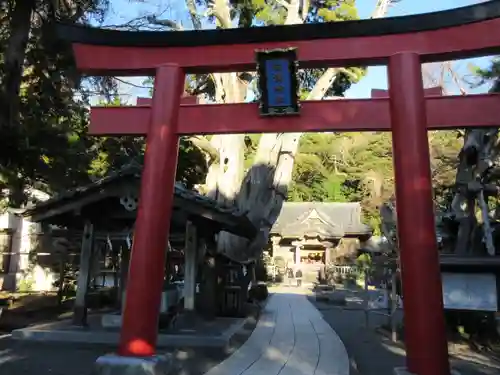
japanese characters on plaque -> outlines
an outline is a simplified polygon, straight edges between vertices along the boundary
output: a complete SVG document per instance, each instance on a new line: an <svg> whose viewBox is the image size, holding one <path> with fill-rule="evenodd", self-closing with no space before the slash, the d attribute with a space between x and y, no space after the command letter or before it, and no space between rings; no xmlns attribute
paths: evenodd
<svg viewBox="0 0 500 375"><path fill-rule="evenodd" d="M294 115L299 114L299 110L297 68L296 49L279 49L281 50L261 51L257 51L257 71L259 82L260 98L260 113L264 116L271 116Z"/></svg>

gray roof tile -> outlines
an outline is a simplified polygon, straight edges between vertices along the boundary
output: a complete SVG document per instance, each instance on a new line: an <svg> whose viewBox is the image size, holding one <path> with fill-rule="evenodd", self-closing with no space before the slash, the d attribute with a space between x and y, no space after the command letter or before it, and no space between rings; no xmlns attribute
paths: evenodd
<svg viewBox="0 0 500 375"><path fill-rule="evenodd" d="M285 202L278 219L272 228L271 233L287 236L318 235L324 237L341 237L347 234L367 234L372 232L371 228L361 222L361 208L360 204L356 202L342 203L304 202ZM315 210L318 216L314 215ZM310 216L309 220L305 220Z"/></svg>

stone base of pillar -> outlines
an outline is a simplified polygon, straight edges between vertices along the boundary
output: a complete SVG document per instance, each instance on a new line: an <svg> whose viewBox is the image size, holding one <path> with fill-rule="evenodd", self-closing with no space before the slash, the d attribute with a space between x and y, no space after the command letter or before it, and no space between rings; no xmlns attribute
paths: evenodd
<svg viewBox="0 0 500 375"><path fill-rule="evenodd" d="M405 367L395 367L394 370L393 374L396 375L416 375L412 373L408 371L409 370ZM461 373L454 369L450 369L450 374L442 374L445 375L461 375L459 374Z"/></svg>
<svg viewBox="0 0 500 375"><path fill-rule="evenodd" d="M126 357L113 354L109 354L99 357L96 361L92 374L93 375L170 375L177 374L173 359L171 355L159 355L145 358L135 357Z"/></svg>

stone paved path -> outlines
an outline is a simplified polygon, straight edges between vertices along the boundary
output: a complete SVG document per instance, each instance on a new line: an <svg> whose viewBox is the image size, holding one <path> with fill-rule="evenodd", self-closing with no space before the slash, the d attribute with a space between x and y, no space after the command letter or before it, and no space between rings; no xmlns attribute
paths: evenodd
<svg viewBox="0 0 500 375"><path fill-rule="evenodd" d="M319 312L309 301L301 289L297 288L272 289L273 294L266 306L254 331L248 340L231 356L209 371L204 375L332 375L349 375L349 360L345 347L338 336L323 318Z"/></svg>

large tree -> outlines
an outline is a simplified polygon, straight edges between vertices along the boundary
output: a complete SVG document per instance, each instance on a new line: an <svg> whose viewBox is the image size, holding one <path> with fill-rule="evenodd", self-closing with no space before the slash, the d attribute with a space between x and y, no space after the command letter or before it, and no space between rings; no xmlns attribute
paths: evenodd
<svg viewBox="0 0 500 375"><path fill-rule="evenodd" d="M110 138L97 138L87 135L88 110L90 98L99 93L104 99L104 104L120 104L116 94L117 81L112 78L82 78L75 71L69 46L58 42L50 27L54 21L88 23L91 19L101 23L109 5L109 0L57 0L19 1L9 0L0 2L0 114L0 201L3 207L7 204L18 207L26 202L25 186L36 187L50 193L56 193L79 185L86 184L134 161L141 162L144 150L144 140L130 137ZM183 141L181 145L178 179L190 187L204 179L206 172L203 168L203 154L188 141ZM8 200L2 199L3 192L9 192Z"/></svg>
<svg viewBox="0 0 500 375"><path fill-rule="evenodd" d="M57 186L81 181L88 171L81 155L86 155L88 137L85 136L86 111L83 105L86 98L86 92L82 90L82 96L79 100L74 97L74 87L78 85L78 78L71 67L69 49L65 46L58 44L53 37L45 32L46 26L57 18L68 22L85 21L86 17L101 17L108 2L95 0L79 1L19 1L10 0L1 2L2 12L0 18L0 116L0 189L10 191L9 204L17 206L25 201L24 184L36 185L40 183Z"/></svg>
<svg viewBox="0 0 500 375"><path fill-rule="evenodd" d="M473 254L495 253L495 237L500 238L494 232L494 226L498 232L498 178L500 174L498 167L499 161L498 128L480 128L475 129L429 132L432 174L436 212L437 233L443 240L442 245L444 251L454 253L458 255ZM475 82L467 82L466 77L457 73L457 64L449 62L430 64L424 67L424 82L425 86L440 86L444 95L456 94L467 95L467 83L473 86L492 84L491 92L499 92L498 78L499 74L498 61L494 60L489 69L474 69ZM392 248L397 249L396 234L396 209L394 197L385 200L381 208L382 228L385 235L392 243Z"/></svg>
<svg viewBox="0 0 500 375"><path fill-rule="evenodd" d="M498 128L480 128L478 129L467 129L463 134L463 145L458 156L459 161L456 172L456 186L451 207L454 219L458 224L458 230L454 252L460 255L471 253L496 255L496 246L494 237L499 238L498 233L499 225L498 199L500 170L500 148ZM500 92L500 63L496 58L488 69L476 69L476 74L479 79L475 85L491 84L490 92ZM497 230L494 235L494 226Z"/></svg>
<svg viewBox="0 0 500 375"><path fill-rule="evenodd" d="M245 262L258 258L263 248L267 243L270 229L279 214L283 202L287 197L294 167L294 163L302 133L269 133L259 136L250 168L245 168L246 154L248 137L243 134L227 135L213 135L204 145L211 156L208 175L204 188L207 194L223 204L234 204L247 215L260 230L259 235L251 242L224 232L218 235L218 251L236 260ZM296 0L284 1L266 1L262 0L197 2L187 0L186 4L193 28L199 29L206 25L210 27L224 28L320 22L334 22L358 18L355 1L351 0L333 1L334 0L308 2ZM254 72L211 74L188 78L187 90L193 94L201 96L201 101L211 101L219 103L243 102L254 82ZM352 82L356 82L362 77L364 70L359 68L332 68L300 71L304 100L315 100L342 96ZM175 30L182 30L181 23L149 16L148 21ZM397 1L378 0L372 17L383 17L391 4Z"/></svg>

